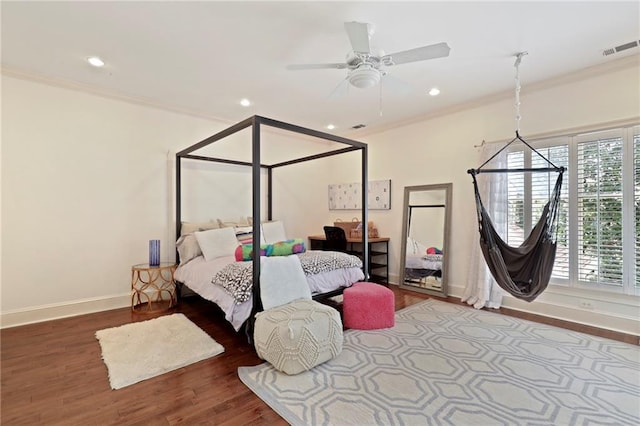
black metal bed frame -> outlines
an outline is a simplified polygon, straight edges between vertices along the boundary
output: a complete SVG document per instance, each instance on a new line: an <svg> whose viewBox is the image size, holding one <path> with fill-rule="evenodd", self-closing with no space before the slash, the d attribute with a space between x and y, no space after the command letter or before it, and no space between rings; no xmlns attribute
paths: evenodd
<svg viewBox="0 0 640 426"><path fill-rule="evenodd" d="M274 169L285 166L355 151L361 150L362 208L362 223L368 223L367 189L368 175L368 156L367 145L361 142L260 116L254 115L191 146L176 153L176 239L180 238L181 216L181 161L185 159L207 161L252 167L252 189L253 247L260 247L261 204L260 177L261 169L267 169L267 220L272 220L272 177ZM295 133L327 140L348 145L348 147L303 157L297 159L271 164L262 164L260 159L261 131L263 125L276 128ZM192 155L191 153L223 139L251 126L252 152L252 161L248 162L198 155ZM254 250L253 273L253 310L249 319L251 327L255 313L262 310L259 279L260 275L260 262L255 262L255 253L260 251ZM363 232L363 270L366 277L368 269L368 234Z"/></svg>

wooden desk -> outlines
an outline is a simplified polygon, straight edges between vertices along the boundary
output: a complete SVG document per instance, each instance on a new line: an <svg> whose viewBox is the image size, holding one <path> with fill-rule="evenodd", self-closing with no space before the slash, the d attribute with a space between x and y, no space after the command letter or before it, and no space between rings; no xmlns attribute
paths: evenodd
<svg viewBox="0 0 640 426"><path fill-rule="evenodd" d="M368 238L368 248L369 280L375 282L384 283L388 283L389 274L388 267L389 258L388 243L390 238L386 237ZM361 238L353 238L347 237L347 247L349 252L362 256L363 250ZM309 248L312 250L325 250L324 243L327 238L323 235L308 236L309 242Z"/></svg>

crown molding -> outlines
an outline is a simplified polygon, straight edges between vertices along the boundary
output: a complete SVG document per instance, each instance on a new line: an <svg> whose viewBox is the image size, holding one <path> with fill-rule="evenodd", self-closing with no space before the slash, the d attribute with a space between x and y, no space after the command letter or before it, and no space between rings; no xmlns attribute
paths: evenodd
<svg viewBox="0 0 640 426"><path fill-rule="evenodd" d="M631 68L636 68L640 74L640 54L635 54L607 62L552 78L527 84L526 92L531 92L543 90L574 82L585 80L614 72ZM489 103L493 103L512 98L514 93L512 89L478 98L462 103L443 108L429 113L416 116L380 127L369 129L363 129L358 131L357 136L359 137L372 135L382 133L393 129L410 125L440 117L479 107Z"/></svg>
<svg viewBox="0 0 640 426"><path fill-rule="evenodd" d="M5 76L47 85L55 87L77 91L105 98L157 109L165 111L218 122L225 125L233 125L232 121L209 115L190 109L177 107L158 102L147 98L126 95L113 90L101 88L88 84L71 81L66 79L51 77L36 73L28 72L10 67L2 66L0 69L0 74Z"/></svg>
<svg viewBox="0 0 640 426"><path fill-rule="evenodd" d="M24 71L10 67L2 66L0 70L0 74L11 77L67 89L79 91L105 98L116 100L166 111L217 122L223 125L230 126L236 123L229 120L205 114L194 110L172 106L145 98L127 95L111 90L99 88L91 85ZM514 95L512 89L481 97L462 103L439 109L429 113L419 115L378 127L367 128L358 130L338 133L342 136L350 138L368 136L386 132L393 129L410 125L482 106L487 104L509 99ZM538 91L594 77L629 68L637 68L640 75L640 54L634 54L549 79L527 84L526 92Z"/></svg>

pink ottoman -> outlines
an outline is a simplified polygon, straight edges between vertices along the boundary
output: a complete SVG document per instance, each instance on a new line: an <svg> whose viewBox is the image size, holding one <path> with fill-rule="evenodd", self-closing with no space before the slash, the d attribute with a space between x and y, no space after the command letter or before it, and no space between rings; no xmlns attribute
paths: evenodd
<svg viewBox="0 0 640 426"><path fill-rule="evenodd" d="M395 320L395 300L393 291L382 285L366 282L359 282L344 290L343 295L343 324L347 328L367 330L393 327Z"/></svg>

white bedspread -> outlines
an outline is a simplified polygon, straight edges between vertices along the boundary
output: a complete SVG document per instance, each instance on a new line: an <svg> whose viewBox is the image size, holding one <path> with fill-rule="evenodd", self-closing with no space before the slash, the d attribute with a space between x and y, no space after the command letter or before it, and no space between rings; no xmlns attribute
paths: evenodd
<svg viewBox="0 0 640 426"><path fill-rule="evenodd" d="M234 297L223 288L212 284L212 277L226 265L235 261L235 256L221 257L208 262L201 255L183 265L178 266L174 275L175 280L182 283L202 297L217 304L225 314L225 319L232 324L237 331L250 315L253 304L252 298L237 305ZM363 271L359 268L345 268L320 273L315 275L306 276L311 294L324 293L343 287L349 287L354 283L364 279Z"/></svg>
<svg viewBox="0 0 640 426"><path fill-rule="evenodd" d="M410 254L406 255L405 267L413 269L419 269L442 270L442 255L438 254L431 255L429 254L420 255Z"/></svg>
<svg viewBox="0 0 640 426"><path fill-rule="evenodd" d="M235 256L221 257L208 262L202 256L198 256L184 265L179 266L176 270L174 276L175 280L184 284L202 297L217 304L225 314L225 319L232 324L236 331L240 329L245 320L249 317L252 307L252 298L241 304L236 304L234 298L221 287L212 285L211 280L213 276L227 264L231 262L235 262Z"/></svg>

